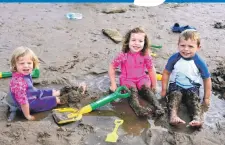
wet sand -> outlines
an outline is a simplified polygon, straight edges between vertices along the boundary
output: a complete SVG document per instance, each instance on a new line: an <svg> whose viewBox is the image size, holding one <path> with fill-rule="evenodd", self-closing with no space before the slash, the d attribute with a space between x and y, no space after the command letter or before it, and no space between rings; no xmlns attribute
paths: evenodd
<svg viewBox="0 0 225 145"><path fill-rule="evenodd" d="M90 98L100 97L107 92L109 81L107 74L108 65L114 56L121 51L122 42L117 44L102 34L102 29L112 28L117 30L123 35L130 29L139 26L143 26L148 34L152 44L164 46L163 48L156 51L157 55L154 59L157 71L161 73L168 58L172 53L176 52L176 47L179 34L171 32L171 28L176 21L181 25L188 25L193 26L200 32L202 40L202 48L199 53L206 61L211 72L217 67L219 62L224 60L224 54L223 44L225 44L225 29L221 28L214 28L214 23L219 22L225 25L225 18L223 20L225 4L164 4L160 6L148 8L144 7L137 7L126 4L0 4L0 51L1 71L9 71L9 60L12 50L16 47L23 45L31 48L38 56L41 62L40 68L41 72L40 78L34 80L37 87L53 87L58 88L70 84L77 85L83 81L87 84ZM130 109L125 103L118 103L106 106L83 117L82 121L62 126L57 126L52 117L51 113L38 114L40 119L32 122L26 121L23 117L19 117L17 121L10 123L7 122L7 106L0 104L0 145L28 144L53 145L70 144L83 144L87 145L100 144L108 144L104 141L107 134L112 131L114 119L119 117L125 120L124 124L118 130L119 139L117 144L190 144L218 145L225 141L224 137L225 129L224 117L225 113L225 105L224 100L219 99L213 94L210 107L205 115L205 123L202 130L194 130L183 126L176 128L168 125L168 121L166 116L158 119L152 118L148 120L135 118ZM78 12L83 14L83 19L79 20L68 20L64 15L69 12ZM106 8L114 8L114 7L127 9L125 13L106 14L101 11ZM9 79L1 79L0 88L1 98L8 89ZM83 104L88 104L87 100L85 98Z"/></svg>

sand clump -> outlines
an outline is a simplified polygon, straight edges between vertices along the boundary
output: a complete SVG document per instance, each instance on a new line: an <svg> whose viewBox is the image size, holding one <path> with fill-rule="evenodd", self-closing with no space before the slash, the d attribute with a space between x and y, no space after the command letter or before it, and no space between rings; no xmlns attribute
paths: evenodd
<svg viewBox="0 0 225 145"><path fill-rule="evenodd" d="M60 93L61 93L60 97L59 97L64 106L72 107L74 108L78 108L77 104L81 102L81 100L87 97L88 95L87 89L86 91L83 87L73 86L66 86L61 89L60 88Z"/></svg>
<svg viewBox="0 0 225 145"><path fill-rule="evenodd" d="M214 91L218 92L221 96L221 97L225 99L225 62L222 62L218 64L216 69L213 70L212 75L212 86Z"/></svg>

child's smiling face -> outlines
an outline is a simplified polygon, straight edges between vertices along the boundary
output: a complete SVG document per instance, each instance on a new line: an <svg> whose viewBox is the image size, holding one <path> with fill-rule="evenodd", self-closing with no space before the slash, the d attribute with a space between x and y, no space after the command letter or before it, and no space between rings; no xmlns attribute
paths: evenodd
<svg viewBox="0 0 225 145"><path fill-rule="evenodd" d="M181 38L178 44L178 48L179 52L180 53L182 57L186 58L190 58L194 56L197 51L200 50L200 46L197 45L197 40L192 40L190 39L186 40L183 38Z"/></svg>
<svg viewBox="0 0 225 145"><path fill-rule="evenodd" d="M142 50L144 46L145 42L145 33L131 33L129 43L129 47L131 52L138 52Z"/></svg>
<svg viewBox="0 0 225 145"><path fill-rule="evenodd" d="M31 74L33 69L33 63L32 59L30 55L24 55L26 56L19 57L16 62L16 68L17 72L22 73L20 74L26 75Z"/></svg>

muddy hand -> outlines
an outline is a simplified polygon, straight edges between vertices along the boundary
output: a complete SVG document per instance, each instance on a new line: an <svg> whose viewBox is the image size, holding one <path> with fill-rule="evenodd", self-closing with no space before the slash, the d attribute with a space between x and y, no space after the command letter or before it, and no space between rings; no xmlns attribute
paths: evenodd
<svg viewBox="0 0 225 145"><path fill-rule="evenodd" d="M208 107L210 104L210 99L204 99L204 105Z"/></svg>
<svg viewBox="0 0 225 145"><path fill-rule="evenodd" d="M115 92L115 91L117 88L117 86L115 85L111 85L110 87L110 91Z"/></svg>
<svg viewBox="0 0 225 145"><path fill-rule="evenodd" d="M163 91L162 89L161 93L161 97L165 97L166 95L166 91Z"/></svg>
<svg viewBox="0 0 225 145"><path fill-rule="evenodd" d="M85 94L86 88L87 90L87 86L83 81L81 84L80 82L79 88L83 88L81 89L83 90L81 94Z"/></svg>

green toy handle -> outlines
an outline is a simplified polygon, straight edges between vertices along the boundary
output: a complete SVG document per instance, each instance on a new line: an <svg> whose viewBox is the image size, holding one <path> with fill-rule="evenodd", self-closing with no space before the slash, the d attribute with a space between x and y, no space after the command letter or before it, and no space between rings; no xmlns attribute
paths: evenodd
<svg viewBox="0 0 225 145"><path fill-rule="evenodd" d="M97 100L97 101L90 104L90 105L93 111L94 110L97 108L101 107L110 102L114 101L115 99L122 98L126 98L130 96L131 94L130 90L126 87L125 86L121 86L117 88L115 92L105 97L100 99L101 100ZM124 94L121 93L121 91L126 91L126 93Z"/></svg>
<svg viewBox="0 0 225 145"><path fill-rule="evenodd" d="M32 77L34 78L38 78L40 75L40 70L36 68L36 69L33 70L31 74ZM7 78L12 76L12 72L0 72L0 78Z"/></svg>
<svg viewBox="0 0 225 145"><path fill-rule="evenodd" d="M34 78L39 78L40 74L40 70L36 68L32 71L31 76Z"/></svg>
<svg viewBox="0 0 225 145"><path fill-rule="evenodd" d="M162 45L153 45L152 43L151 47L154 48L158 48L158 49L162 48Z"/></svg>

